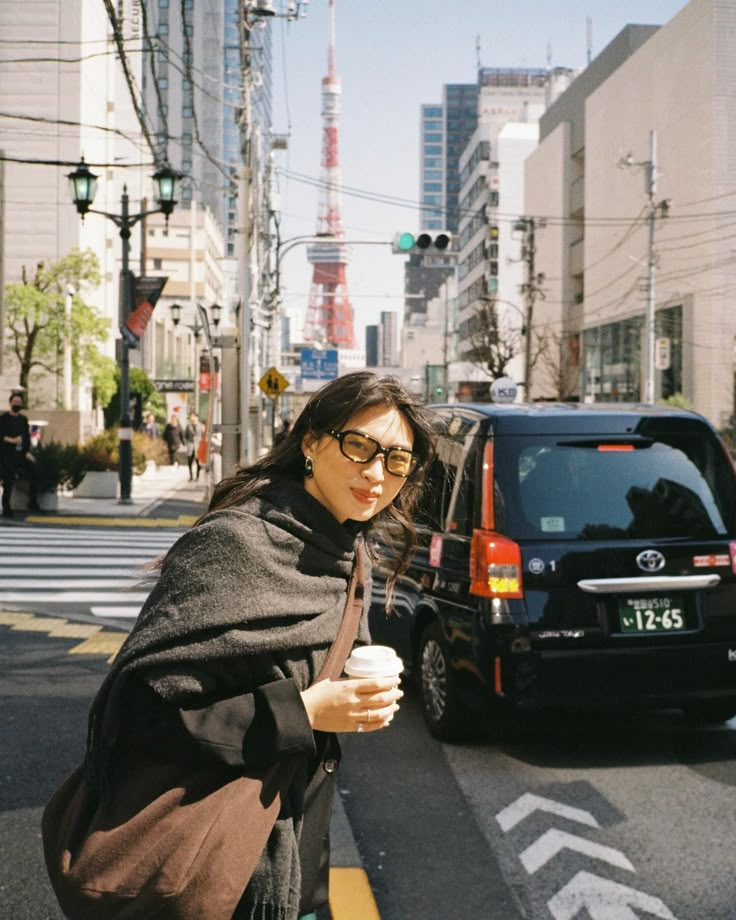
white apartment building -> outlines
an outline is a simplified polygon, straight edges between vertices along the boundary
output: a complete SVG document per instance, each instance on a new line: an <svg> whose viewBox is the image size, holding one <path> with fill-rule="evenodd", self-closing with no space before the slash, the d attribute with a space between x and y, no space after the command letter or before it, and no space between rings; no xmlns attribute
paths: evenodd
<svg viewBox="0 0 736 920"><path fill-rule="evenodd" d="M170 217L167 225L163 216L158 214L148 218L146 225L145 259L147 276L164 276L168 279L142 342L144 362L154 380L179 379L193 379L197 371L196 360L204 340L197 340L196 333L200 323L196 303L205 305L220 304L226 299L225 276L223 269L224 235L209 209L201 209L193 201L188 209L177 209ZM175 303L181 306L181 320L176 329L172 323L171 305Z"/></svg>
<svg viewBox="0 0 736 920"><path fill-rule="evenodd" d="M536 321L561 331L570 359L580 353L579 396L586 401L641 399L644 395L649 341L645 329L646 304L650 293L648 266L651 256L656 339L660 344L654 377L656 399L679 393L719 427L733 417L735 314L732 303L736 280L731 211L736 171L736 0L693 0L663 27L633 26L626 27L542 118L539 148L528 158L526 170L526 212L549 219L537 239L537 266L548 278L547 300L539 304ZM647 178L649 164L655 165L656 186L651 200L654 216L654 248L649 247L650 213ZM555 397L554 381L539 374L533 395Z"/></svg>
<svg viewBox="0 0 736 920"><path fill-rule="evenodd" d="M484 68L478 76L481 83L478 126L460 159L460 205L457 318L457 353L464 366L454 368L451 377L466 398L484 398L492 378L479 367L474 367L464 360L477 337L478 312L490 299L495 301L503 331L512 335L521 328L522 319L519 286L524 279L518 241L512 233L514 221L523 214L523 161L536 144L538 120L546 107L549 79L548 71L521 69L495 70ZM520 382L523 376L518 358L506 371Z"/></svg>

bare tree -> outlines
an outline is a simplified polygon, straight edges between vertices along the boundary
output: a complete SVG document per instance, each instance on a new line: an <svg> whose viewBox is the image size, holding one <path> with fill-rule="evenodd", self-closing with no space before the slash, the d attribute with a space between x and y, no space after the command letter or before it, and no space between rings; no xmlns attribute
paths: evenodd
<svg viewBox="0 0 736 920"><path fill-rule="evenodd" d="M537 334L537 358L552 394L557 400L566 401L580 394L580 373L577 343L579 337L563 332L558 332L547 326Z"/></svg>
<svg viewBox="0 0 736 920"><path fill-rule="evenodd" d="M517 329L512 328L508 321L499 316L498 305L496 299L489 299L484 301L472 317L468 339L469 345L463 356L488 374L491 381L503 376L509 363L521 350L521 332Z"/></svg>

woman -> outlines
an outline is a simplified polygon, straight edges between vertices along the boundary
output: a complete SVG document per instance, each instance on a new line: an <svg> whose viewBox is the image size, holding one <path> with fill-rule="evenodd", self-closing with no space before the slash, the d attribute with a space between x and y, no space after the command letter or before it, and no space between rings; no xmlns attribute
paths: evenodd
<svg viewBox="0 0 736 920"><path fill-rule="evenodd" d="M191 481L195 478L193 474L193 467L196 462L196 480L199 480L201 466L198 456L199 445L204 433L204 426L199 420L198 413L191 411L188 423L184 431L184 440L186 444L187 452L187 458L189 473L189 480Z"/></svg>
<svg viewBox="0 0 736 920"><path fill-rule="evenodd" d="M176 458L177 453L184 444L184 436L181 424L178 415L172 414L170 420L164 428L163 437L167 447L170 465L178 465Z"/></svg>
<svg viewBox="0 0 736 920"><path fill-rule="evenodd" d="M241 920L305 917L327 902L328 832L339 747L334 732L378 731L390 724L402 695L395 678L324 680L314 683L342 618L350 573L373 525L392 522L404 533L388 592L413 548L414 531L409 518L431 450L432 431L423 413L395 379L359 372L334 380L314 394L284 441L251 467L242 467L216 487L208 512L168 551L156 584L92 708L87 761L88 776L114 797L116 766L138 756L255 768L296 755L297 768L268 843L232 917ZM364 615L358 640L368 641Z"/></svg>

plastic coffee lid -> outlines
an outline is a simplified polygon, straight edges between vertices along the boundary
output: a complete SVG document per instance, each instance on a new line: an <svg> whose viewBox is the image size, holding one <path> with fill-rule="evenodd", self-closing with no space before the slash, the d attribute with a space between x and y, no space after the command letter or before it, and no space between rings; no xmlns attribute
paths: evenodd
<svg viewBox="0 0 736 920"><path fill-rule="evenodd" d="M390 647L373 645L354 649L345 666L345 672L351 676L362 677L391 676L400 674L403 669L403 662Z"/></svg>

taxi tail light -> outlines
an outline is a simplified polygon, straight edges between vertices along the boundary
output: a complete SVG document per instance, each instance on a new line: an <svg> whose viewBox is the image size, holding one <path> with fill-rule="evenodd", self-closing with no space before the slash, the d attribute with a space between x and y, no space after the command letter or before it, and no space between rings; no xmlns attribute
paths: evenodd
<svg viewBox="0 0 736 920"><path fill-rule="evenodd" d="M507 538L494 533L475 529L472 536L470 558L470 593L478 596L490 598L523 598L521 550L518 544Z"/></svg>

